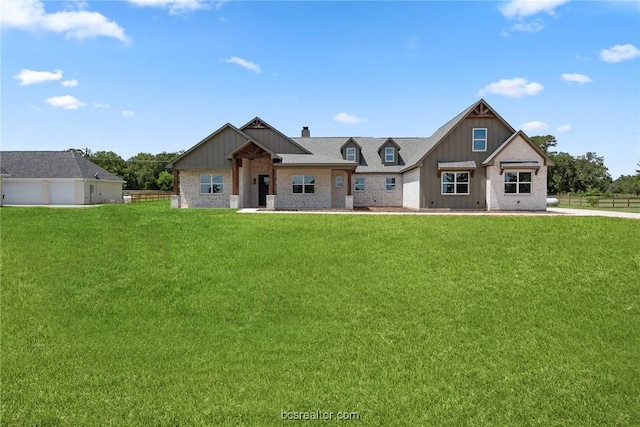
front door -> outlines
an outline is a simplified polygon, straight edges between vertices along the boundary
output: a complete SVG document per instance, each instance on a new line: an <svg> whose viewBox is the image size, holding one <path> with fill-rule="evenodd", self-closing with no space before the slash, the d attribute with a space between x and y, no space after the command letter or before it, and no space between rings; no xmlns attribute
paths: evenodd
<svg viewBox="0 0 640 427"><path fill-rule="evenodd" d="M268 193L269 189L269 175L259 175L259 189L258 187L259 195L259 206L266 206L266 197Z"/></svg>

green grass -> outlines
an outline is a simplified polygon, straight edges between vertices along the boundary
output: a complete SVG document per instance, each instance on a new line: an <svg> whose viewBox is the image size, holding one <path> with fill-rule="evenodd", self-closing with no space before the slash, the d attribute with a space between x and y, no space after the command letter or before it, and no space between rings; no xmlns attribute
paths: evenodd
<svg viewBox="0 0 640 427"><path fill-rule="evenodd" d="M281 425L281 411L359 412L360 419L346 424L373 426L466 425L640 425L640 222L610 218L564 217L299 215L254 215L212 210L170 210L166 201L85 209L10 208L1 209L2 292L1 297L1 418L3 425ZM343 424L343 422L297 421L294 425Z"/></svg>

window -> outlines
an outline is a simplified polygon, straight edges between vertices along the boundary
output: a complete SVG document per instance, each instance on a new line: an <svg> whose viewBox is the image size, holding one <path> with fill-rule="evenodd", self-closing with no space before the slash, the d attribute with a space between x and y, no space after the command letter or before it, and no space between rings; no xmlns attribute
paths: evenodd
<svg viewBox="0 0 640 427"><path fill-rule="evenodd" d="M347 147L346 150L346 160L349 161L356 161L356 148L354 147Z"/></svg>
<svg viewBox="0 0 640 427"><path fill-rule="evenodd" d="M335 185L336 188L342 188L343 186L343 176L336 176Z"/></svg>
<svg viewBox="0 0 640 427"><path fill-rule="evenodd" d="M386 163L390 163L395 161L395 151L394 147L385 147L385 154L384 160Z"/></svg>
<svg viewBox="0 0 640 427"><path fill-rule="evenodd" d="M395 191L396 187L396 179L394 178L386 178L385 183L386 191Z"/></svg>
<svg viewBox="0 0 640 427"><path fill-rule="evenodd" d="M223 175L219 174L200 174L200 194L222 194L224 191L224 180Z"/></svg>
<svg viewBox="0 0 640 427"><path fill-rule="evenodd" d="M443 172L442 175L442 195L469 194L469 172Z"/></svg>
<svg viewBox="0 0 640 427"><path fill-rule="evenodd" d="M293 193L296 194L311 194L315 192L315 175L292 175Z"/></svg>
<svg viewBox="0 0 640 427"><path fill-rule="evenodd" d="M487 128L473 128L473 142L472 151L487 151Z"/></svg>
<svg viewBox="0 0 640 427"><path fill-rule="evenodd" d="M510 194L531 194L531 186L532 176L531 172L504 172L505 180L505 193Z"/></svg>
<svg viewBox="0 0 640 427"><path fill-rule="evenodd" d="M365 178L363 177L355 177L354 182L354 191L359 192L364 192L365 190Z"/></svg>

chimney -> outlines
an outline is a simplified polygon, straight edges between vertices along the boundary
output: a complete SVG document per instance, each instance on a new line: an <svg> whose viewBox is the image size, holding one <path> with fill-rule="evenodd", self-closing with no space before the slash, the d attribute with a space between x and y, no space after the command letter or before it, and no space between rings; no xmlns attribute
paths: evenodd
<svg viewBox="0 0 640 427"><path fill-rule="evenodd" d="M304 126L302 130L301 135L304 138L309 138L310 136L310 132L309 127L305 126Z"/></svg>

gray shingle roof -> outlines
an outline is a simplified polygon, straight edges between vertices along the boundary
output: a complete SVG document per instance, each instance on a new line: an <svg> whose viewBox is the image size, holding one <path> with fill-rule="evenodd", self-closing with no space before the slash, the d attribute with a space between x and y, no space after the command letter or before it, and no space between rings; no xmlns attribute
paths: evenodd
<svg viewBox="0 0 640 427"><path fill-rule="evenodd" d="M309 138L291 138L296 142L314 154L336 159L343 160L340 149L350 138L363 148L361 150L360 162L355 171L359 173L398 173L404 169L414 164L433 146L434 142L432 138L393 138L400 148L398 153L400 165L386 166L383 163L378 150L389 138L359 137L311 137Z"/></svg>
<svg viewBox="0 0 640 427"><path fill-rule="evenodd" d="M346 161L341 157L339 151L337 156L329 156L318 154L276 154L282 159L281 163L276 163L276 165L330 165L351 166L355 165L355 162Z"/></svg>
<svg viewBox="0 0 640 427"><path fill-rule="evenodd" d="M68 151L0 151L0 162L2 170L9 174L11 178L16 178L83 179L95 179L119 181L123 180L74 152Z"/></svg>

